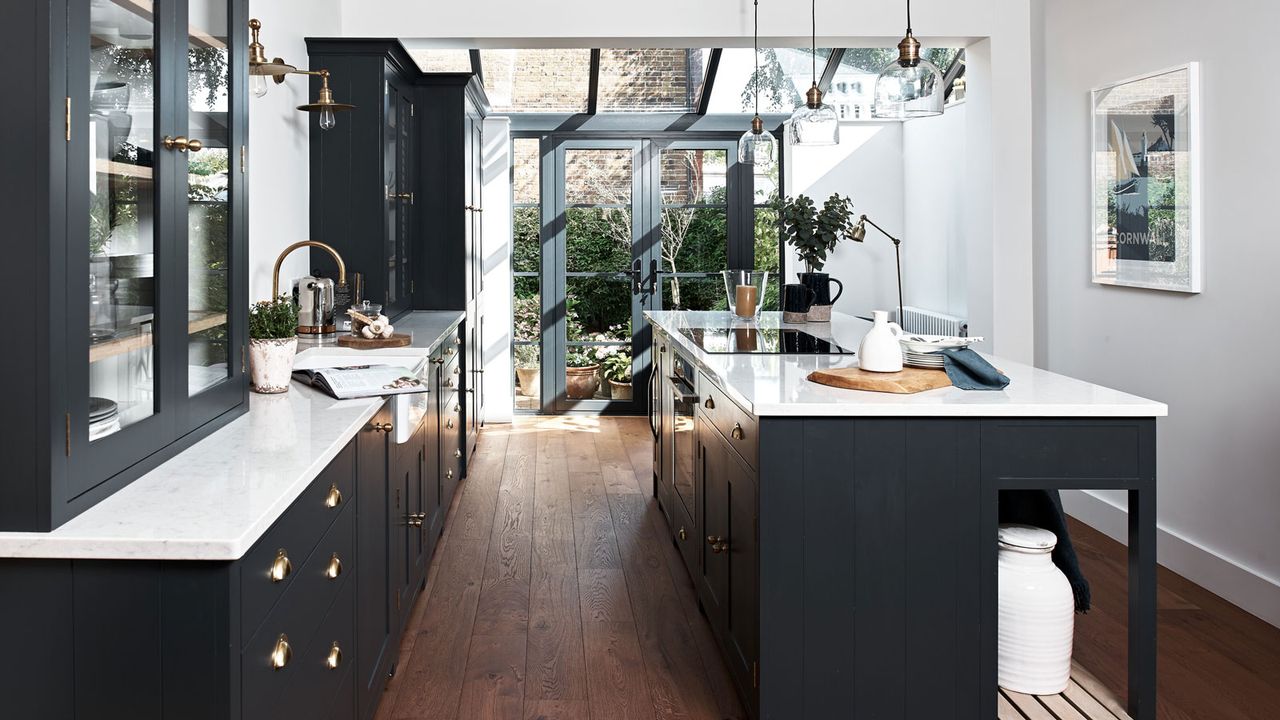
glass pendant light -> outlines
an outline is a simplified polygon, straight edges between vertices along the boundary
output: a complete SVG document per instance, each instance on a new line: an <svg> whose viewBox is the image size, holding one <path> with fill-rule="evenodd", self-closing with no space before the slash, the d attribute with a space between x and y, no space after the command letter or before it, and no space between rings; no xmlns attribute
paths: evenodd
<svg viewBox="0 0 1280 720"><path fill-rule="evenodd" d="M898 44L899 58L881 71L876 83L873 117L885 119L908 119L940 115L944 112L945 92L942 73L935 65L921 57L919 41L915 39L912 32L910 12L910 0L906 0L907 28L905 38Z"/></svg>
<svg viewBox="0 0 1280 720"><path fill-rule="evenodd" d="M823 94L818 85L816 73L816 0L812 1L812 34L811 39L812 85L806 94L806 103L795 110L790 119L790 133L793 144L812 146L826 146L839 144L839 119L834 107L823 103Z"/></svg>
<svg viewBox="0 0 1280 720"><path fill-rule="evenodd" d="M764 131L764 125L759 113L759 86L760 82L758 56L758 8L759 0L755 0L755 28L753 36L753 46L755 53L755 71L752 78L755 100L755 114L751 122L751 128L740 139L738 147L738 159L740 163L753 165L759 170L767 170L772 167L775 159L776 142L772 134Z"/></svg>

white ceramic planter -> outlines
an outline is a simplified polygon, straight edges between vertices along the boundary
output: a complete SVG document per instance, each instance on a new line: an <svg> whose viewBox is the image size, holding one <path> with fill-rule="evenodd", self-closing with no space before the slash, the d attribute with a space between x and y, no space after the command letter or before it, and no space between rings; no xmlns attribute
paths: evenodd
<svg viewBox="0 0 1280 720"><path fill-rule="evenodd" d="M284 393L288 391L297 347L297 336L285 339L251 339L249 345L249 356L251 388L254 392L266 394Z"/></svg>
<svg viewBox="0 0 1280 720"><path fill-rule="evenodd" d="M1074 599L1069 580L1052 562L1051 553L1057 542L1056 536L1050 531L1023 525L1001 525L999 532L998 575L998 684L1005 689L1025 694L1046 695L1061 693L1067 688L1070 676L1074 617Z"/></svg>

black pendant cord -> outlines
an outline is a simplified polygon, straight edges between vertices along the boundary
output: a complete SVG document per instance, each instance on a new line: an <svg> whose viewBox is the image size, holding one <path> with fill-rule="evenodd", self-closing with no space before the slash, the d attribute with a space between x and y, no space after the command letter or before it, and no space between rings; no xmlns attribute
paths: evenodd
<svg viewBox="0 0 1280 720"><path fill-rule="evenodd" d="M811 5L811 75L813 84L817 85L816 78L816 0L812 0Z"/></svg>
<svg viewBox="0 0 1280 720"><path fill-rule="evenodd" d="M759 88L760 80L759 76L758 39L758 12L759 0L754 0L753 50L754 70L753 78L755 106L755 115L759 117Z"/></svg>
<svg viewBox="0 0 1280 720"><path fill-rule="evenodd" d="M906 0L907 22L907 33L908 35L912 34L912 29L910 4L910 0Z"/></svg>

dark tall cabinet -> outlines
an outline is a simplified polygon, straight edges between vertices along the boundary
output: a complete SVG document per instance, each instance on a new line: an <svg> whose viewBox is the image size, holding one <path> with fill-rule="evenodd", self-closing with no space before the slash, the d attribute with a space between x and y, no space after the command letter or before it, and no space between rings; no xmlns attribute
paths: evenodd
<svg viewBox="0 0 1280 720"><path fill-rule="evenodd" d="M311 135L311 236L335 247L344 258L348 271L365 274L365 298L383 304L390 318L411 310L460 310L467 313L460 343L458 428L463 466L473 450L484 413L483 368L485 337L483 251L483 120L489 106L480 81L470 73L421 73L397 40L376 39L309 38L310 66L330 69L334 94L357 107L339 116L337 127L323 132L314 123ZM313 266L330 275L336 271L331 259L321 251L312 253Z"/></svg>
<svg viewBox="0 0 1280 720"><path fill-rule="evenodd" d="M0 507L0 530L52 530L246 409L247 192L244 165L247 154L246 0L199 3L86 3L13 0L0 6L0 20L15 36L0 49L9 67L21 69L7 95L13 110L0 116L0 135L9 140L6 161L0 164L0 208L6 220L8 294L17 309L9 346L0 357L0 375L13 381L0 412L7 464Z"/></svg>

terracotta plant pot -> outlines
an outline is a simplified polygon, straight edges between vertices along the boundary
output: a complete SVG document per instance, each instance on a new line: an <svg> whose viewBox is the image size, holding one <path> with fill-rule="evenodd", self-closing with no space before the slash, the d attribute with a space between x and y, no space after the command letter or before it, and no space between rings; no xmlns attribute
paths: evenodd
<svg viewBox="0 0 1280 720"><path fill-rule="evenodd" d="M536 396L538 388L540 376L540 368L516 368L516 372L521 396L531 397Z"/></svg>
<svg viewBox="0 0 1280 720"><path fill-rule="evenodd" d="M277 339L250 339L249 352L251 388L255 393L274 394L288 392L298 341L296 337Z"/></svg>
<svg viewBox="0 0 1280 720"><path fill-rule="evenodd" d="M609 381L612 400L619 401L630 401L633 397L633 390L631 382L622 383L611 380Z"/></svg>
<svg viewBox="0 0 1280 720"><path fill-rule="evenodd" d="M598 364L585 367L572 367L566 368L566 394L569 399L591 399L601 383L597 375Z"/></svg>

